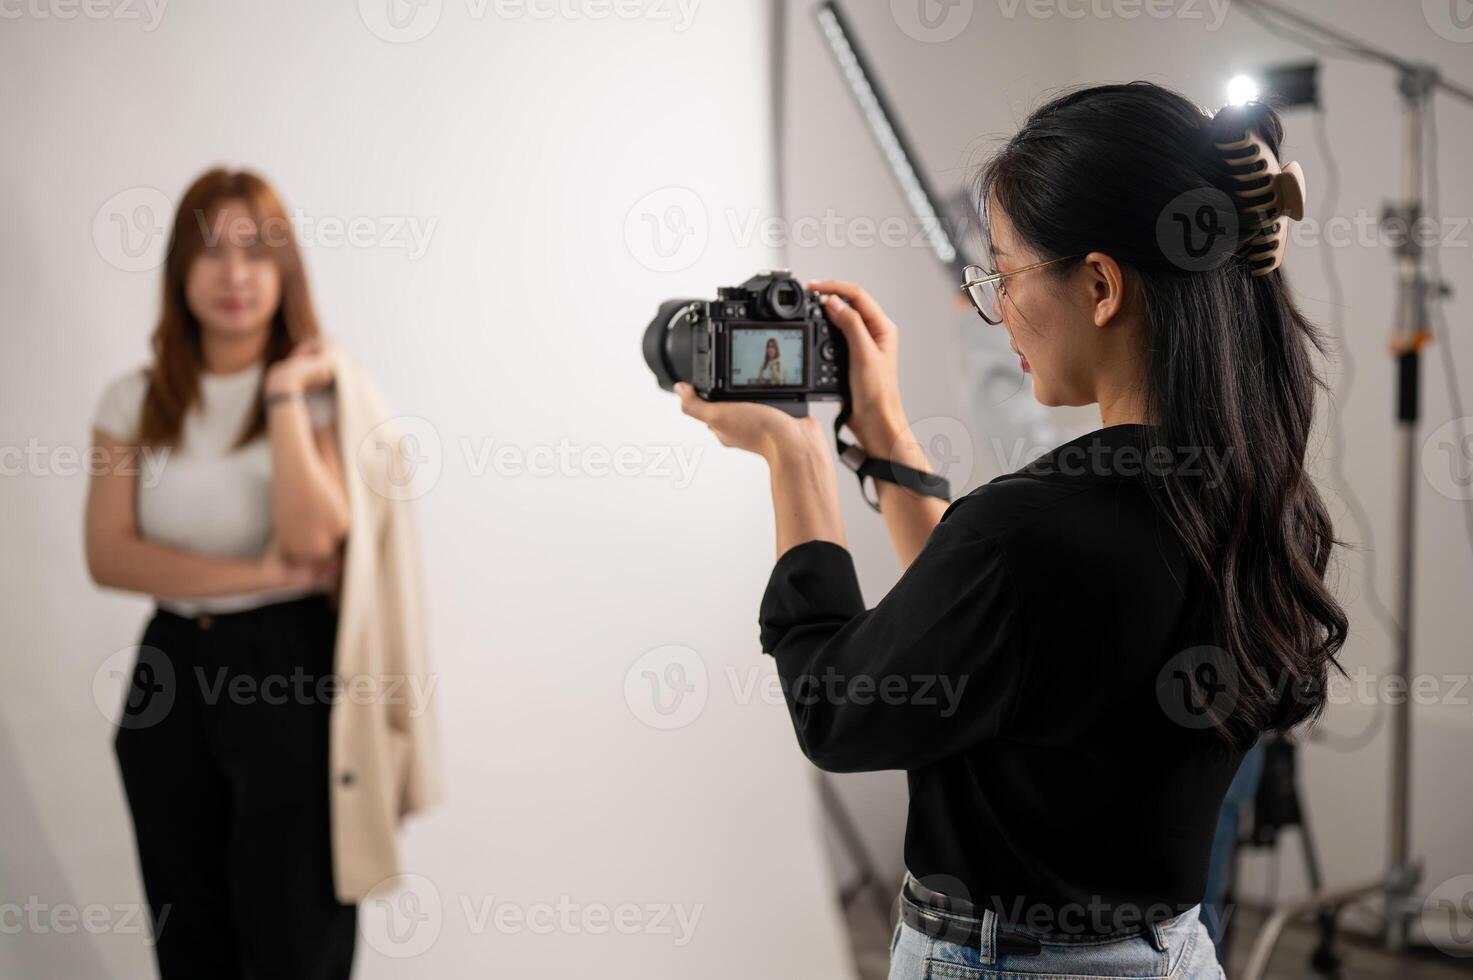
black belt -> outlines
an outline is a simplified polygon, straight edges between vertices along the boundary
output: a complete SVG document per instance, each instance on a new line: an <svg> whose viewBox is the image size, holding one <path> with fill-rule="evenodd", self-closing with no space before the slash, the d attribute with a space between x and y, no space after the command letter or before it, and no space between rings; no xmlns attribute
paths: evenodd
<svg viewBox="0 0 1473 980"><path fill-rule="evenodd" d="M902 922L927 936L973 948L981 948L983 936L982 913L970 902L931 890L907 874L903 887L900 904ZM996 952L1017 955L1034 955L1040 953L1040 943L1036 938L1010 929L1006 924L999 921L996 926L994 947Z"/></svg>

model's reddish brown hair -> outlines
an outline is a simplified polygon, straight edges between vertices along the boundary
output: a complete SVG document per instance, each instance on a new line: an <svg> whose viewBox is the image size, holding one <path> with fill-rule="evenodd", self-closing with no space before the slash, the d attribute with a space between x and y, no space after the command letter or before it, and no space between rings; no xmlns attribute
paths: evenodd
<svg viewBox="0 0 1473 980"><path fill-rule="evenodd" d="M188 307L185 289L190 266L212 237L226 233L215 220L224 203L244 201L256 224L260 242L277 266L281 279L280 300L272 319L264 356L266 367L287 356L298 342L318 335L318 327L298 247L281 200L269 184L255 173L214 168L197 178L186 191L175 215L164 268L161 313L152 337L154 360L138 436L142 445L173 445L178 442L186 413L199 397L199 378L203 367L201 325ZM264 433L266 425L260 391L236 445L244 445Z"/></svg>

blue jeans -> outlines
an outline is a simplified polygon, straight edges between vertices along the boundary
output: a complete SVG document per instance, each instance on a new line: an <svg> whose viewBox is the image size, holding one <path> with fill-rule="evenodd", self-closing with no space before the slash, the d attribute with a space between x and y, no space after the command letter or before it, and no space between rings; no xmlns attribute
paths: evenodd
<svg viewBox="0 0 1473 980"><path fill-rule="evenodd" d="M978 946L962 945L927 935L898 921L891 942L890 980L999 978L1035 980L1084 977L1145 978L1160 980L1223 980L1224 975L1215 957L1211 940L1195 908L1143 931L1088 938L1027 930L1040 943L1036 953L999 952L995 945L997 918L991 909L984 910L979 920L950 915L961 922L981 922L983 938Z"/></svg>
<svg viewBox="0 0 1473 980"><path fill-rule="evenodd" d="M1219 960L1223 959L1226 918L1231 911L1224 906L1232 871L1231 864L1236 848L1239 834L1240 812L1255 800L1264 764L1264 749L1261 740L1245 755L1223 801L1212 847L1207 882L1201 907L1201 916L1216 946Z"/></svg>

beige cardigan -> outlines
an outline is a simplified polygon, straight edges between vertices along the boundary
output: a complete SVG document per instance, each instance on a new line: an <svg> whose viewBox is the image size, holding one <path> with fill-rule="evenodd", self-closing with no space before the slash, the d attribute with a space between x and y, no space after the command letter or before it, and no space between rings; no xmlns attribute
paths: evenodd
<svg viewBox="0 0 1473 980"><path fill-rule="evenodd" d="M430 673L427 660L417 525L403 486L398 429L375 388L339 347L328 344L336 369L337 432L352 520L343 565L334 663L340 689L330 715L331 838L335 887L338 899L347 904L390 893L399 868L395 834L404 816L431 808L443 797L438 740L433 709L436 677Z"/></svg>

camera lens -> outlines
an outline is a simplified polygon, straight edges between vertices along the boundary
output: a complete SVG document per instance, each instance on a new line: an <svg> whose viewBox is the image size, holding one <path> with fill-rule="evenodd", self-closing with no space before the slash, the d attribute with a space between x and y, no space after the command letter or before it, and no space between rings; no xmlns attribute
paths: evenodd
<svg viewBox="0 0 1473 980"><path fill-rule="evenodd" d="M795 279L787 278L773 280L766 292L766 301L773 318L782 320L801 319L804 311L806 297L803 288Z"/></svg>
<svg viewBox="0 0 1473 980"><path fill-rule="evenodd" d="M676 381L692 381L693 336L695 321L689 314L699 300L677 299L663 303L647 328L642 343L643 354L647 364L656 377L661 389L672 390Z"/></svg>

